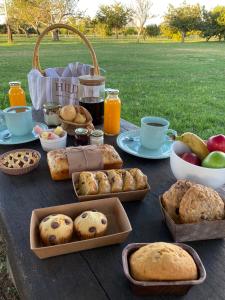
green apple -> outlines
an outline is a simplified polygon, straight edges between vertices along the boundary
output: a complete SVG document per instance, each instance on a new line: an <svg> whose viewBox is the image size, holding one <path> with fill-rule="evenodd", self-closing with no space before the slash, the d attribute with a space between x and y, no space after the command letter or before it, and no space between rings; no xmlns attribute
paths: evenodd
<svg viewBox="0 0 225 300"><path fill-rule="evenodd" d="M208 168L225 168L225 153L220 151L215 151L210 153L209 153L206 158L202 161L202 166Z"/></svg>

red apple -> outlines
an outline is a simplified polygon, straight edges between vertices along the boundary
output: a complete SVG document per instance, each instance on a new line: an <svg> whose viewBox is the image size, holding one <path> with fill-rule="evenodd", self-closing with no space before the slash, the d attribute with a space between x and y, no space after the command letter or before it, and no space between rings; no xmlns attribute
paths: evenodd
<svg viewBox="0 0 225 300"><path fill-rule="evenodd" d="M192 164L197 165L201 165L201 161L196 154L192 153L190 153L186 152L188 153L183 153L180 157L184 160Z"/></svg>
<svg viewBox="0 0 225 300"><path fill-rule="evenodd" d="M221 134L215 136L213 136L208 139L207 143L207 147L210 152L217 151L225 152L225 136Z"/></svg>

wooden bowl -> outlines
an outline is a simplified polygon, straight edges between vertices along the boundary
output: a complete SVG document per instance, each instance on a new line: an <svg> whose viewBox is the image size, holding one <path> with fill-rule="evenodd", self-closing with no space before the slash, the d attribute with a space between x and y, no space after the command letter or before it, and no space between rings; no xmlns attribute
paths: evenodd
<svg viewBox="0 0 225 300"><path fill-rule="evenodd" d="M14 176L26 174L38 167L39 162L41 158L41 154L37 151L32 149L15 149L17 150L12 150L5 153L0 156L0 171L1 171L6 174L10 175L14 175ZM15 152L32 152L36 154L37 159L35 163L29 166L24 167L20 168L9 168L5 166L2 164L3 158L12 153L14 153Z"/></svg>
<svg viewBox="0 0 225 300"><path fill-rule="evenodd" d="M61 123L62 128L68 133L68 135L74 136L75 134L75 132L74 132L76 128L86 128L91 131L92 130L94 129L93 123L92 122L93 120L91 115L87 109L83 107L78 105L74 105L75 108L77 112L80 112L85 115L86 119L86 122L84 123L77 123L63 120L61 117L62 116L59 116Z"/></svg>

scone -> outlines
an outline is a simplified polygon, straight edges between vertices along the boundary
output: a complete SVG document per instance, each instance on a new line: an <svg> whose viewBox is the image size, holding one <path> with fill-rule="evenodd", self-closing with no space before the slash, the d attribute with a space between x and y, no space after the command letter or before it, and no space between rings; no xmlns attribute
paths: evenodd
<svg viewBox="0 0 225 300"><path fill-rule="evenodd" d="M77 235L80 239L88 239L103 236L105 233L107 229L108 224L107 217L102 213L95 210L91 210L89 211L85 211L74 220L74 228Z"/></svg>
<svg viewBox="0 0 225 300"><path fill-rule="evenodd" d="M40 237L45 246L49 245L48 246L66 243L70 241L72 237L73 233L73 222L71 218L70 217L63 214L53 214L44 218L39 225Z"/></svg>
<svg viewBox="0 0 225 300"><path fill-rule="evenodd" d="M180 203L179 213L180 215L180 219L182 223L195 223L207 220L207 221L214 220L219 220L224 219L224 203L218 193L211 188L199 184L195 184L186 192L182 199Z"/></svg>
<svg viewBox="0 0 225 300"><path fill-rule="evenodd" d="M170 189L163 194L163 201L162 199L163 205L164 207L170 216L174 221L179 221L179 209L180 203L183 197L188 190L195 184L188 180L178 180L177 182L170 187Z"/></svg>
<svg viewBox="0 0 225 300"><path fill-rule="evenodd" d="M180 247L176 245L168 243L161 242L157 242L146 245L140 248L131 255L130 260L130 271L133 278L138 281L162 281L185 280L192 280L197 279L198 273L196 265L191 255Z"/></svg>

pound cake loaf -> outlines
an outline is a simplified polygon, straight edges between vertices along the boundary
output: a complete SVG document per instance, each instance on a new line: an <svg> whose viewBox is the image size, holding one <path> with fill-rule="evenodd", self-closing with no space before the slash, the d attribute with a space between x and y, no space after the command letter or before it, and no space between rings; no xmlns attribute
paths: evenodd
<svg viewBox="0 0 225 300"><path fill-rule="evenodd" d="M179 246L170 243L160 242L151 243L140 248L131 255L130 260L130 271L133 278L138 281L167 281L190 280L194 280L198 278L198 274L197 267L191 255L186 251Z"/></svg>
<svg viewBox="0 0 225 300"><path fill-rule="evenodd" d="M61 148L63 149L59 149L48 152L47 157L48 165L50 170L51 176L53 180L63 180L71 178L71 176L69 172L69 166L67 157L66 152L66 148ZM104 169L110 169L114 168L117 169L122 167L123 162L119 155L113 146L106 144L102 145L98 145L97 148L101 153L104 167Z"/></svg>

